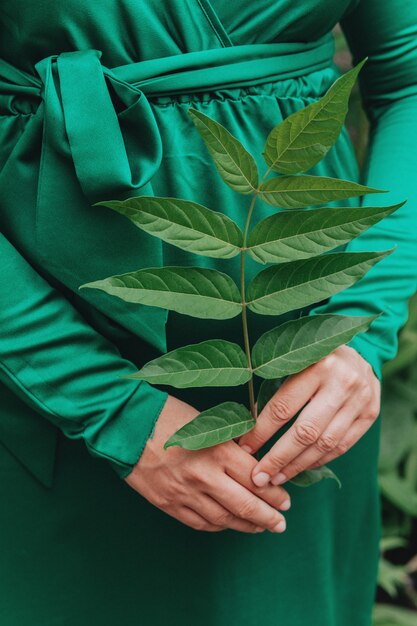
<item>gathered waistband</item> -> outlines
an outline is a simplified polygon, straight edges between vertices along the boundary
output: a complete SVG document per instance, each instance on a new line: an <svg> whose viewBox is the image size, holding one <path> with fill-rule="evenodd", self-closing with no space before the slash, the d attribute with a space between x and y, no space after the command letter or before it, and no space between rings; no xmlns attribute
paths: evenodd
<svg viewBox="0 0 417 626"><path fill-rule="evenodd" d="M102 67L103 74L126 83L150 96L163 96L247 86L292 78L329 67L332 63L335 47L334 38L331 32L314 42L285 42L237 45L229 47L195 51L136 62L112 68ZM35 65L39 78L21 70L0 59L0 95L42 96L46 65L65 59L69 59L69 68L77 74L77 66L84 65L93 58L97 62L101 57L101 52L93 49L82 51L72 51L46 57Z"/></svg>
<svg viewBox="0 0 417 626"><path fill-rule="evenodd" d="M115 68L111 71L114 75L140 88L148 95L166 95L187 93L253 85L263 82L292 78L328 67L331 64L334 52L334 37L327 35L319 41L305 43L273 43L241 45L232 47L204 50L166 57L148 60Z"/></svg>
<svg viewBox="0 0 417 626"><path fill-rule="evenodd" d="M42 146L42 168L39 175L47 180L48 169L52 171L56 154L70 154L74 165L76 175L87 199L92 201L129 194L134 195L135 190L145 191L146 186L160 165L162 157L162 140L148 97L212 91L234 87L241 87L294 78L333 66L334 35L330 32L314 42L287 42L241 45L197 51L132 63L110 69L101 64L101 52L94 49L72 51L46 57L34 65L38 76L29 74L0 59L0 106L5 114L33 113L35 118L43 123ZM47 183L41 185L38 197L38 203L51 201ZM137 142L136 153L131 152L131 137Z"/></svg>

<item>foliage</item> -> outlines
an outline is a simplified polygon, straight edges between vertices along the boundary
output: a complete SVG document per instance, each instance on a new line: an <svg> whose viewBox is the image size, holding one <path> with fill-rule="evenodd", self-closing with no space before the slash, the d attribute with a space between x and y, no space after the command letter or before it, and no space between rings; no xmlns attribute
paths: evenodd
<svg viewBox="0 0 417 626"><path fill-rule="evenodd" d="M410 313L408 321L399 336L399 349L397 357L385 366L382 405L381 439L379 463L379 477L383 506L383 535L379 573L379 585L389 597L409 607L415 607L414 611L405 611L396 607L377 605L375 621L375 626L389 626L417 624L417 592L416 585L417 563L416 546L412 545L417 519L417 370L416 366L417 326L417 295L410 301Z"/></svg>
<svg viewBox="0 0 417 626"><path fill-rule="evenodd" d="M373 626L417 626L417 611L410 608L416 605L415 595L416 579L416 542L417 520L408 503L411 487L400 489L401 497L395 493L395 486L407 465L409 469L409 475L413 472L417 476L417 468L412 469L411 460L416 453L409 453L417 447L416 425L417 421L417 406L413 392L417 387L414 373L417 363L417 297L410 302L410 313L408 322L399 334L399 350L396 358L385 365L383 375L382 428L380 462L379 469L383 508L383 538L381 542L381 556L379 572L379 597L383 602L375 606ZM355 149L358 163L362 170L365 165L369 128L369 122L363 108L360 92L356 83L352 91L346 123ZM351 55L339 25L335 28L336 54L335 61L344 72L351 68ZM415 501L414 495L409 502ZM387 603L392 602L398 606Z"/></svg>
<svg viewBox="0 0 417 626"><path fill-rule="evenodd" d="M416 626L416 614L414 611L392 606L391 605L379 604L374 608L373 622L373 626Z"/></svg>
<svg viewBox="0 0 417 626"><path fill-rule="evenodd" d="M238 437L254 427L257 414L254 387L254 376L269 380L279 379L299 371L323 358L340 345L347 343L358 333L366 331L375 318L338 315L302 316L284 323L263 334L254 345L250 346L247 313L248 309L255 314L275 316L299 310L325 299L360 280L369 269L393 251L356 253L340 252L327 253L346 243L399 207L324 208L327 203L351 197L383 192L354 182L305 173L328 154L342 130L352 88L366 59L337 79L322 98L289 116L271 130L266 139L262 155L268 168L260 178L255 159L225 127L192 106L187 111L210 154L222 181L236 193L252 196L243 231L221 212L181 198L141 196L125 200L98 203L119 213L148 234L196 255L227 259L240 255L240 285L236 284L229 275L216 270L197 267L159 267L142 269L84 284L80 288L100 289L127 302L160 307L193 317L222 320L241 316L243 336L243 346L219 339L188 345L150 361L130 378L178 387L231 386L248 383L249 406L228 402L209 408L177 432L165 443L165 447L176 445L193 449L211 446ZM277 209L271 216L250 227L257 200ZM333 474L325 467L298 476L294 483L306 485ZM245 269L246 255L265 267L248 283Z"/></svg>

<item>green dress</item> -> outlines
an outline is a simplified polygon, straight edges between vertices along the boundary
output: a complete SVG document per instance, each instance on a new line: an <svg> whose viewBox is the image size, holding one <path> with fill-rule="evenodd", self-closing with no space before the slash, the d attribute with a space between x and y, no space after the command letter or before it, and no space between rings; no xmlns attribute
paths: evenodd
<svg viewBox="0 0 417 626"><path fill-rule="evenodd" d="M167 390L120 377L168 349L213 336L240 341L240 321L200 321L144 306L129 304L94 289L77 290L80 284L143 267L178 264L211 266L237 276L236 259L223 262L194 256L153 239L111 210L93 204L100 200L150 194L188 198L226 213L242 224L248 199L235 193L222 182L186 110L191 105L228 127L257 158L259 169L265 171L261 154L267 133L287 115L322 96L340 73L333 61L333 26L340 20L356 63L369 56L359 78L362 98L371 123L369 147L363 174L359 169L346 127L326 158L310 172L365 182L390 193L348 202L353 206L409 200L402 208L349 244L348 250L398 248L355 286L308 311L366 314L384 312L367 333L357 336L350 344L369 361L380 378L382 365L397 353L396 334L407 318L407 300L417 287L417 120L417 4L409 0L305 0L299 3L288 0L89 0L2 0L0 7L0 560L0 623L5 626L225 625L254 626L370 626L376 580L380 518L377 471L380 419L349 452L330 463L344 484L339 492L334 481L324 481L306 490L287 485L292 499L285 533L200 532L183 525L149 503L122 480L138 461L167 396ZM246 387L232 389L169 391L203 409L222 399L246 400ZM283 320L251 319L252 338ZM272 208L259 203L255 219L271 214Z"/></svg>

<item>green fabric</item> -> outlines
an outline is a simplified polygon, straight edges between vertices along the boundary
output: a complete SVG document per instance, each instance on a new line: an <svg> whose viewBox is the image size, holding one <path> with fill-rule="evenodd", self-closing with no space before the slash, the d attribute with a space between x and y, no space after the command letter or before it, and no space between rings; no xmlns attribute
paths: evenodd
<svg viewBox="0 0 417 626"><path fill-rule="evenodd" d="M372 269L359 284L308 311L362 314L384 311L368 332L350 342L381 376L382 364L396 354L396 336L407 315L407 300L417 287L416 205L417 7L411 2L307 0L303 3L237 0L146 0L78 1L45 0L35 6L26 0L3 0L0 6L0 257L0 328L0 499L8 505L0 508L0 622L8 626L113 625L120 622L153 626L165 624L299 626L307 620L315 626L369 626L376 580L380 518L377 473L380 419L349 452L330 464L344 483L340 493L332 480L305 490L288 485L293 503L285 534L198 533L163 514L122 482L140 456L166 398L166 389L119 378L167 349L213 336L242 341L239 321L200 321L153 308L129 304L95 290L77 290L82 283L151 265L190 264L220 269L237 278L238 260L205 259L160 243L105 207L91 206L98 200L150 194L187 198L225 212L242 226L250 199L237 195L222 182L186 110L192 105L228 127L256 157L261 171L265 169L261 155L266 134L284 117L321 96L340 73L332 61L334 49L331 28L340 20L356 62L370 56L360 75L361 94L372 125L365 168L361 175L346 127L329 154L310 172L356 180L392 191L363 200L363 204L387 204L410 198L400 210L356 239L346 249L382 250L397 245L396 252ZM180 390L173 393L201 409L223 400L247 401L245 387L232 389ZM251 339L290 316L258 319L250 315ZM270 215L274 209L259 203L255 219ZM361 206L360 199L354 199L337 205ZM248 259L249 274L258 268Z"/></svg>

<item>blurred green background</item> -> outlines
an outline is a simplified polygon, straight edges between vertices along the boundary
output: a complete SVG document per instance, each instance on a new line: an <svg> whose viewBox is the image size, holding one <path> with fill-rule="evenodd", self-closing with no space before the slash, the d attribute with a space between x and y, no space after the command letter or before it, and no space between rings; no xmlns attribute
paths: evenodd
<svg viewBox="0 0 417 626"><path fill-rule="evenodd" d="M374 613L374 626L417 626L417 295L410 302L409 320L399 334L399 351L396 359L386 365L383 372L382 415L382 431L379 464L379 477L383 515L383 533L379 574L379 584ZM359 164L363 165L368 139L368 122L361 105L360 93L356 84L351 98L347 126L355 147ZM334 31L336 42L336 63L344 72L352 67L351 56L340 28L336 27Z"/></svg>

